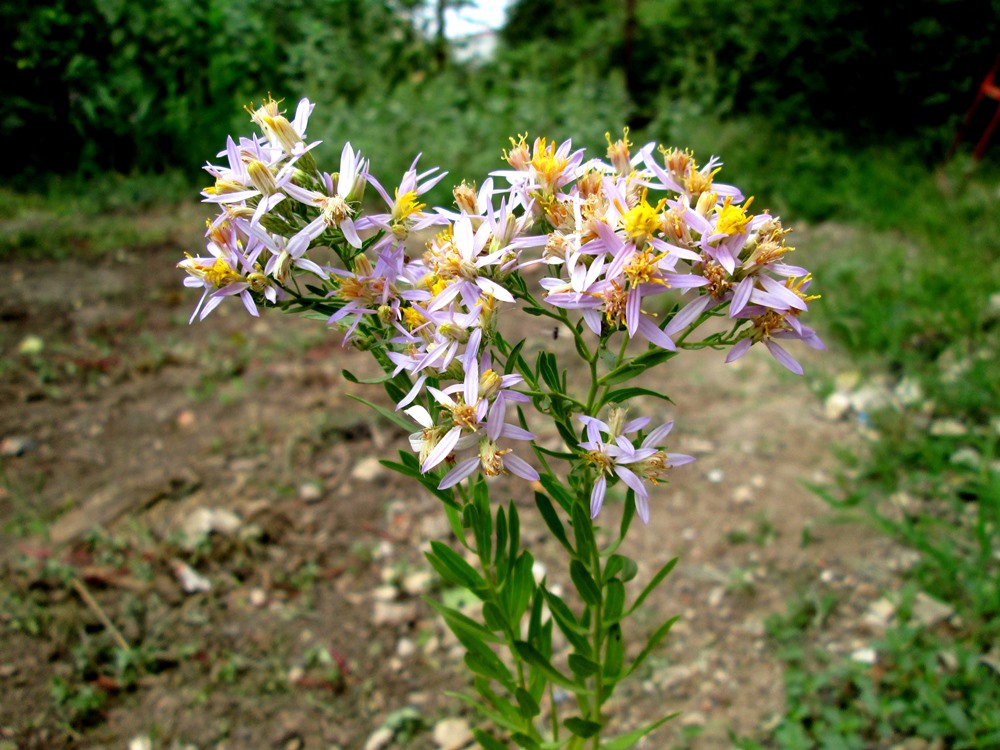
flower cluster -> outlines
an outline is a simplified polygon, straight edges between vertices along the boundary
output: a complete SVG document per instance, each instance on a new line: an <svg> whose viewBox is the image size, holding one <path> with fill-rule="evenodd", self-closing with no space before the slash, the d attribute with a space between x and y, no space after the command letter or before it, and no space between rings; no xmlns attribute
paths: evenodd
<svg viewBox="0 0 1000 750"><path fill-rule="evenodd" d="M373 352L397 386L396 406L421 428L410 439L423 473L446 469L437 487L447 489L476 473L538 479L538 472L511 446L534 440L518 405L530 402L574 429L519 358L497 348L503 311L521 303L570 327L581 350L603 352L614 335L624 342L614 366L622 366L627 341L642 340L650 350L676 351L702 322L713 316L729 316L732 330L700 345L732 346L727 361L737 359L758 341L788 370L803 371L777 340L797 339L821 349L821 340L798 320L812 299L809 272L786 261L788 229L768 213L751 214L752 199L715 179L721 165L714 159L700 167L690 153L647 145L634 153L627 135L609 144L605 159L589 159L570 143L514 138L504 156L509 168L492 173L479 189L464 182L453 189L456 209L427 207L423 197L447 175L436 168L420 170L418 157L390 190L370 173L368 160L346 143L336 174L320 171L305 132L314 105L303 99L289 121L271 98L251 113L261 135L227 141L222 164L205 167L215 181L202 195L221 210L207 228L207 255L182 260L187 285L204 291L192 318L204 318L227 297L238 296L253 316L259 305L283 305L323 312L348 343ZM595 389L580 407L583 432L569 450L592 481L591 513L600 512L608 482L621 480L634 494L640 517L648 522L648 483L655 484L666 469L694 459L660 450L672 422L652 430L636 447L632 438L650 419L625 420L618 411L601 422L596 413L604 404ZM326 296L304 293L297 278L301 272ZM538 277L533 292L526 279Z"/></svg>

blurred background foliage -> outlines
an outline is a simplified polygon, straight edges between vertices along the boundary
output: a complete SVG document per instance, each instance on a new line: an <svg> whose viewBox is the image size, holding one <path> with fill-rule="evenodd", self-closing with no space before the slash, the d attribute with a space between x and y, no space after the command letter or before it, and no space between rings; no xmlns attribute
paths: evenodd
<svg viewBox="0 0 1000 750"><path fill-rule="evenodd" d="M757 116L777 130L800 127L831 129L863 145L906 136L920 146L925 157L936 156L970 100L973 87L992 62L1000 17L996 0L890 0L886 2L778 0L721 3L702 0L514 0L495 57L487 63L448 64L433 19L456 0L292 0L276 3L253 0L161 0L147 4L120 0L41 0L0 5L0 58L5 104L0 129L10 148L0 168L6 178L33 179L39 175L191 169L246 120L241 108L271 92L292 102L305 95L323 106L319 135L337 140L364 132L373 155L436 148L429 156L479 169L476 156L515 130L549 131L589 141L624 123L670 137L679 117L693 113L712 117Z"/></svg>
<svg viewBox="0 0 1000 750"><path fill-rule="evenodd" d="M1000 0L743 0L512 0L492 57L464 59L459 41L445 39L438 18L469 0L154 0L37 0L0 3L0 132L7 146L0 164L0 257L38 259L103 253L166 241L177 218L167 213L166 230L153 234L133 218L193 197L202 165L222 148L226 135L252 132L245 106L272 94L292 110L301 96L318 103L308 130L328 164L348 139L371 159L372 170L389 188L421 150L424 164L452 172L428 200L447 205L449 185L496 170L509 136L527 131L603 151L605 133L630 125L636 144L654 140L725 159L723 177L802 230L795 235L824 299L813 306L820 329L842 356L826 358L829 368L856 368L865 384L887 389L889 406L851 414L874 436L869 450L844 453L844 472L833 487L815 488L837 507L864 515L922 554L908 584L953 606L964 624L951 644L965 668L941 676L939 637L899 622L880 647L893 657L878 678L865 669L810 657L808 618L786 617L770 628L779 647L794 643L796 656L787 660L788 713L776 731L740 747L865 748L916 735L952 747L1000 748L997 671L980 667L995 656L1000 617L1000 261L998 143L982 162L971 162L968 143L951 162L943 159L980 82L1000 52ZM986 105L967 133L974 143L993 109ZM824 396L840 387L830 370L814 385ZM885 510L891 497L909 498L905 514ZM891 396L902 387L917 398L901 406ZM850 696L874 695L867 705Z"/></svg>

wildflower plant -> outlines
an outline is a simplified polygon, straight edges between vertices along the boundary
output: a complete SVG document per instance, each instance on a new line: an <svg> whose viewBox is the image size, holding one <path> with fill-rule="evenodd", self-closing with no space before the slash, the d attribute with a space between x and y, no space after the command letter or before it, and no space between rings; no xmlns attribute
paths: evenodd
<svg viewBox="0 0 1000 750"><path fill-rule="evenodd" d="M313 104L302 99L290 121L271 98L251 114L261 133L228 141L220 164L205 167L215 181L202 195L222 210L208 226L206 254L181 261L186 285L203 290L192 319L203 319L228 297L239 297L252 316L264 305L321 318L343 335L343 343L371 353L385 374L366 383L382 384L394 407L365 403L410 433L409 448L384 464L420 483L441 502L460 549L434 540L426 558L447 583L468 589L481 605L475 617L430 600L464 648L473 690L454 696L484 717L474 736L484 748L628 748L674 715L615 738L607 737L606 701L666 637L676 618L667 619L629 659L623 624L663 582L677 560L670 561L631 599L625 587L638 575L638 564L618 551L636 515L647 524L669 472L695 459L666 450L672 421L650 429L650 416L629 416L629 402L640 396L668 399L666 394L630 382L690 348L728 348L731 362L759 342L789 371L803 371L781 342L797 339L817 349L824 345L799 319L812 300L809 272L788 262L787 228L767 212L750 213L752 198L714 179L722 165L714 158L700 167L690 153L649 144L634 152L626 131L599 159L566 142L516 137L503 155L508 168L494 172L478 188L462 183L454 188L455 208L427 207L422 198L446 173L419 166L419 156L396 184L380 184L363 156L346 143L337 173L324 173L314 159L306 131ZM533 576L533 555L521 545L518 505L491 501L492 478L510 474L532 495L540 518L566 554L574 595ZM545 319L572 337L574 362L567 365L543 347L531 358L525 352L535 344L513 333L512 316ZM596 534L609 491L617 486L626 498L616 534ZM554 425L558 438L542 443L531 430ZM712 333L694 334L713 318ZM422 248L414 237L431 232Z"/></svg>

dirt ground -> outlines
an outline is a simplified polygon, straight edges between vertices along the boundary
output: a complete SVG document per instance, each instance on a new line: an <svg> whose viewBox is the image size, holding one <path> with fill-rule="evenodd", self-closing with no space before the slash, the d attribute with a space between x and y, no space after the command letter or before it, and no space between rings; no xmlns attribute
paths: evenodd
<svg viewBox="0 0 1000 750"><path fill-rule="evenodd" d="M346 382L340 370L374 375L366 354L345 350L321 323L274 313L253 321L235 301L196 326L186 324L196 300L174 265L185 249L197 250L200 207L177 215L178 239L167 246L123 250L96 261L8 262L6 293L0 301L0 439L0 518L3 572L0 576L0 748L270 748L320 750L377 747L372 735L385 726L395 748L447 747L432 729L449 716L478 721L442 692L465 687L460 650L420 596L450 597L422 560L421 548L451 534L436 501L384 469L374 460L407 449L405 434L347 397L354 392L381 401L380 389ZM640 747L730 748L729 732L753 736L765 731L783 707L782 667L765 632L764 620L797 598L833 596L822 645L832 653L851 654L874 636L863 614L895 581L906 554L869 528L836 515L802 483L828 481L839 468L830 448L859 440L856 424L825 419L816 379L849 367L835 352L809 357L806 378L789 376L759 351L727 367L720 352L699 351L674 359L646 384L669 392L677 406L645 401L634 410L677 421L670 450L698 456L654 495L650 526L635 525L623 551L640 562L640 583L676 554L681 563L631 631L634 646L670 614L682 615L665 646L609 704L617 729L628 729L672 709L684 713ZM532 550L556 584L565 577L523 484L510 484ZM564 345L544 328L531 342L537 349ZM123 664L112 646L121 638L136 663ZM622 505L610 502L602 519L614 527Z"/></svg>

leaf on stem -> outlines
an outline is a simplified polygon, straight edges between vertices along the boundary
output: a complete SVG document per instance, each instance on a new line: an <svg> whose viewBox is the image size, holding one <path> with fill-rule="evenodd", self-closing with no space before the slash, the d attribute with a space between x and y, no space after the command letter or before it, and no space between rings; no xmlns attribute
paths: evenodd
<svg viewBox="0 0 1000 750"><path fill-rule="evenodd" d="M657 629L649 639L646 646L635 659L630 666L625 676L632 674L636 670L667 635L669 631L679 618L679 616L674 616Z"/></svg>
<svg viewBox="0 0 1000 750"><path fill-rule="evenodd" d="M351 398L369 407L388 420L399 427L407 433L414 432L415 425L400 414L375 404L363 398L353 394L346 394Z"/></svg>
<svg viewBox="0 0 1000 750"><path fill-rule="evenodd" d="M593 607L599 606L601 601L601 592L587 568L578 560L575 559L571 562L570 571L571 580L585 603Z"/></svg>
<svg viewBox="0 0 1000 750"><path fill-rule="evenodd" d="M438 541L431 541L432 551L425 553L432 566L447 580L452 583L468 589L475 593L479 598L483 598L481 593L486 587L486 582L475 569L470 566L466 561L447 545Z"/></svg>
<svg viewBox="0 0 1000 750"><path fill-rule="evenodd" d="M587 720L580 717L571 717L563 722L564 726L577 737L586 739L592 737L598 733L603 725L599 723Z"/></svg>
<svg viewBox="0 0 1000 750"><path fill-rule="evenodd" d="M639 608L645 600L666 577L673 569L677 563L679 558L675 557L666 563L643 590L637 598L627 613L631 614Z"/></svg>
<svg viewBox="0 0 1000 750"><path fill-rule="evenodd" d="M515 640L514 645L518 655L522 660L541 672L554 684L572 692L577 695L590 695L590 691L564 675L560 672L538 651L530 644L523 641Z"/></svg>
<svg viewBox="0 0 1000 750"><path fill-rule="evenodd" d="M566 535L564 527L548 497L541 493L535 492L535 501L543 520L551 533L563 546L572 556L576 554Z"/></svg>
<svg viewBox="0 0 1000 750"><path fill-rule="evenodd" d="M590 561L596 548L594 539L592 522L588 512L581 503L574 503L572 511L572 523L576 547L576 554L579 559L585 561Z"/></svg>
<svg viewBox="0 0 1000 750"><path fill-rule="evenodd" d="M675 712L664 717L650 724L633 731L610 740L601 745L602 750L630 750L639 740L664 724L680 715L680 712Z"/></svg>
<svg viewBox="0 0 1000 750"><path fill-rule="evenodd" d="M605 396L602 403L619 403L640 396L648 396L674 403L668 396L660 392L642 387L632 386L612 391Z"/></svg>
<svg viewBox="0 0 1000 750"><path fill-rule="evenodd" d="M469 638L491 643L501 643L502 639L478 623L457 610L448 607L426 596L423 600L442 616L448 626L460 641L464 643L463 638Z"/></svg>

